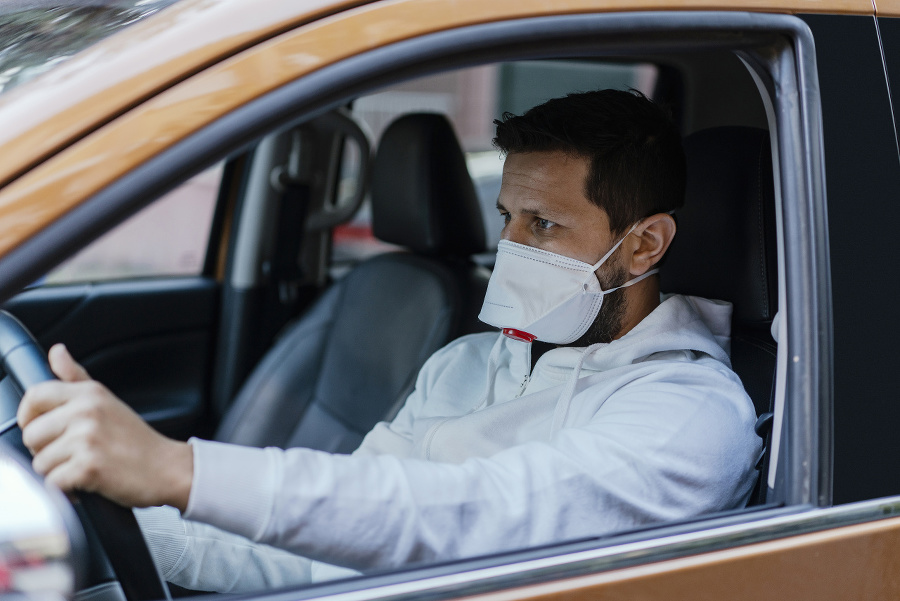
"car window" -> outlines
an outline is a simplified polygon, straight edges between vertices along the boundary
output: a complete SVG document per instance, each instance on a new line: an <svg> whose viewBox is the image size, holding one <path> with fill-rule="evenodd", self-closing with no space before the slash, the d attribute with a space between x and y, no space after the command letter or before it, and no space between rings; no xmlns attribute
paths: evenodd
<svg viewBox="0 0 900 601"><path fill-rule="evenodd" d="M659 69L651 64L564 60L504 62L412 80L359 98L353 104L353 116L364 124L372 136L375 153L382 133L389 124L401 115L416 112L441 113L449 119L466 154L468 168L481 206L488 250L480 262L491 263L503 226L495 206L501 183L503 158L493 146L494 122L506 112L518 114L549 99L571 92L605 88L636 89L652 97ZM377 240L372 234L370 205L366 201L354 218L334 231L332 262L339 267L397 248Z"/></svg>
<svg viewBox="0 0 900 601"><path fill-rule="evenodd" d="M219 163L188 180L100 238L49 273L39 284L63 284L91 281L103 281L141 277L198 275L202 271L215 207L222 176L224 163Z"/></svg>

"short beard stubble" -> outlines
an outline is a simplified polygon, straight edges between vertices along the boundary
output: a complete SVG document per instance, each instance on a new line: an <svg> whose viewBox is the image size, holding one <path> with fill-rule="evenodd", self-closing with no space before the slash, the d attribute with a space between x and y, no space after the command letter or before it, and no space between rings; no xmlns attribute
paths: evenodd
<svg viewBox="0 0 900 601"><path fill-rule="evenodd" d="M620 289L604 296L600 311L587 332L574 342L560 346L579 347L586 347L594 344L611 342L621 331L627 308L626 289ZM609 270L598 273L598 278L604 290L620 286L627 281L628 273L618 260L619 256L618 250L609 260Z"/></svg>

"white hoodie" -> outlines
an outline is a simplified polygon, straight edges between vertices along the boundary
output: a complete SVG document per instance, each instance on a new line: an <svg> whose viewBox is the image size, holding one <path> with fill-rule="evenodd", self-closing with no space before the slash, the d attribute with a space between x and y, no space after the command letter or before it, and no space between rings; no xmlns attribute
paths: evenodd
<svg viewBox="0 0 900 601"><path fill-rule="evenodd" d="M361 570L474 556L590 536L742 506L752 490L761 441L754 433L755 409L730 366L727 351L731 305L690 297L672 296L618 341L585 348L558 348L543 354L530 374L530 345L491 333L461 337L432 356L420 372L415 389L394 422L377 424L352 456L338 456L308 449L259 449L193 440L195 473L186 517L313 559ZM199 573L222 573L222 554L187 540L191 548L163 571L197 587ZM248 574L245 582L279 584L286 581ZM237 588L242 588L237 564L229 573ZM241 554L244 571L259 570ZM208 528L194 538L213 539Z"/></svg>

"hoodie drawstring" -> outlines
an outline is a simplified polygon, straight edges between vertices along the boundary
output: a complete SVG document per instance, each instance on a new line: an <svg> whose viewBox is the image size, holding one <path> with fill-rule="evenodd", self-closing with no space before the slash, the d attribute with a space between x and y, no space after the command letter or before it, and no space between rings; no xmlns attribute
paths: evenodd
<svg viewBox="0 0 900 601"><path fill-rule="evenodd" d="M551 429L551 434L555 433L563 427L573 398L583 364L587 356L605 344L603 343L597 343L584 348L579 357L574 367L572 375L563 389L558 399L553 418Z"/></svg>
<svg viewBox="0 0 900 601"><path fill-rule="evenodd" d="M470 412L473 413L482 409L489 405L493 400L493 391L496 378L497 366L499 357L504 341L504 336L500 335L495 343L489 356L487 367L487 384L481 402Z"/></svg>
<svg viewBox="0 0 900 601"><path fill-rule="evenodd" d="M584 362L589 355L604 345L604 343L597 343L584 348L574 366L572 374L561 392L556 405L551 426L551 434L555 433L563 427L573 398ZM495 343L489 356L487 367L487 381L481 402L470 412L474 413L492 404L497 372L497 366L504 339L501 335Z"/></svg>

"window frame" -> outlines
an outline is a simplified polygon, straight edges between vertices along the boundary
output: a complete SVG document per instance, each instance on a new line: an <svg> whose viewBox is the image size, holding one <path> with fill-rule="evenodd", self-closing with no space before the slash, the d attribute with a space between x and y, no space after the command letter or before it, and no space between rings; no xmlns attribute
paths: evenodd
<svg viewBox="0 0 900 601"><path fill-rule="evenodd" d="M376 87L428 72L501 60L579 55L601 56L638 47L642 53L713 48L737 49L770 97L777 140L776 190L780 190L783 229L792 233L783 243L785 303L782 309L787 328L786 396L786 436L778 462L779 490L786 507L745 510L650 528L639 532L399 572L299 591L259 595L260 599L304 598L311 595L385 585L366 598L412 591L429 591L433 598L488 591L678 557L817 530L872 517L886 517L884 503L823 515L809 509L830 505L830 436L831 386L829 377L831 337L821 124L813 41L809 30L799 19L784 15L690 12L650 12L533 18L471 26L431 34L379 48L316 71L239 108L138 167L6 255L0 263L0 296L7 296L59 257L65 256L191 174L223 157L221 148L235 149L252 142L261 131L318 114ZM757 46L776 52L755 52Z"/></svg>

